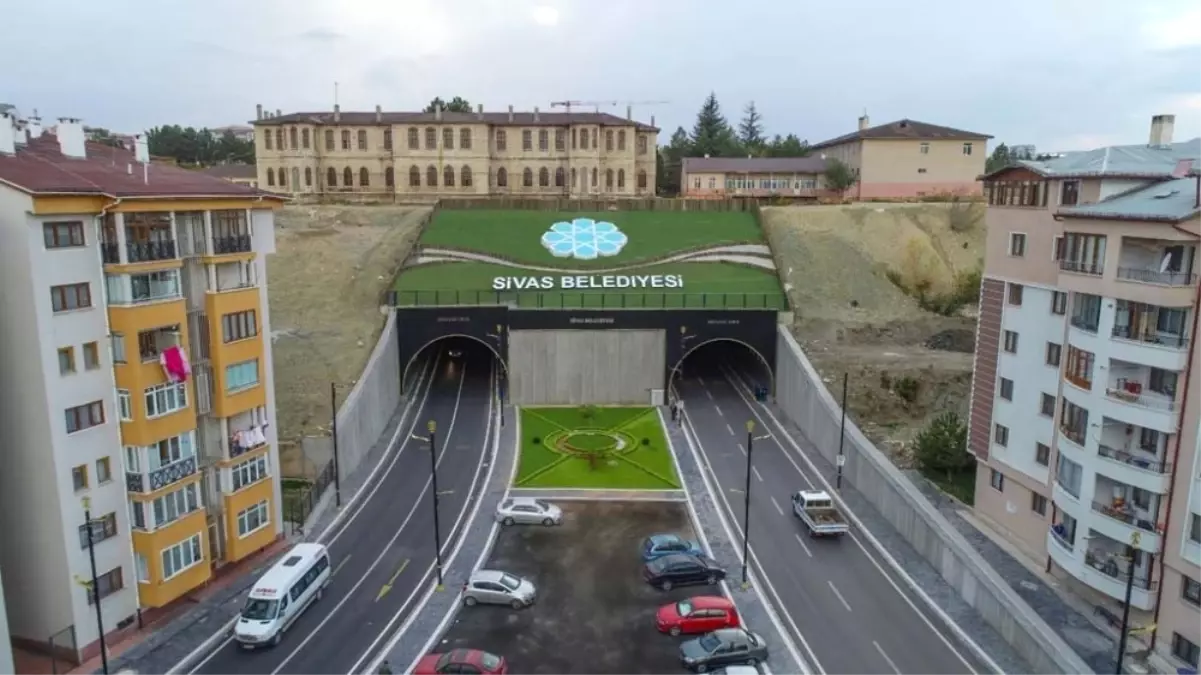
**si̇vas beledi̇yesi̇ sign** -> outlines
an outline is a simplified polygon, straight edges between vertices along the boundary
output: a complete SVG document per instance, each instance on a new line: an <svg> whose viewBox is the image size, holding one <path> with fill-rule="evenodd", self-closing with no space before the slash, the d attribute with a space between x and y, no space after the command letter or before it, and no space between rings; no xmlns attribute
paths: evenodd
<svg viewBox="0 0 1201 675"><path fill-rule="evenodd" d="M628 237L612 223L583 218L555 223L541 238L541 243L554 257L587 260L616 256L628 242ZM492 289L497 291L516 290L535 290L634 289L681 289L684 284L682 275L609 274L593 275L577 275L504 276L492 278Z"/></svg>

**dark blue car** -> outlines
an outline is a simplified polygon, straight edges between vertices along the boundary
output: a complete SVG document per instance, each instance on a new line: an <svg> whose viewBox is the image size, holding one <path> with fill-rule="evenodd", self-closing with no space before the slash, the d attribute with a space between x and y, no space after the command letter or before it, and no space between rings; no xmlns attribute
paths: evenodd
<svg viewBox="0 0 1201 675"><path fill-rule="evenodd" d="M649 562L664 556L675 554L704 555L703 549L695 542L686 540L675 534L656 534L645 539L642 546L642 558L644 562Z"/></svg>

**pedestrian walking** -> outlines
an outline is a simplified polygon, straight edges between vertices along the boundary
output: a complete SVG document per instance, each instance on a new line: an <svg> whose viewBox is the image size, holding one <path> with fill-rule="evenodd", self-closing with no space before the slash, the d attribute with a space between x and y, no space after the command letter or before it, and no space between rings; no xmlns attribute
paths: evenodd
<svg viewBox="0 0 1201 675"><path fill-rule="evenodd" d="M392 675L393 672L387 660L384 660L379 667L378 672L379 675Z"/></svg>
<svg viewBox="0 0 1201 675"><path fill-rule="evenodd" d="M673 422L677 421L678 415L678 400L673 400L670 404L670 410L671 418Z"/></svg>
<svg viewBox="0 0 1201 675"><path fill-rule="evenodd" d="M678 425L682 427L684 419L683 417L684 413L684 401L678 398L677 403L678 408L677 413L677 421Z"/></svg>

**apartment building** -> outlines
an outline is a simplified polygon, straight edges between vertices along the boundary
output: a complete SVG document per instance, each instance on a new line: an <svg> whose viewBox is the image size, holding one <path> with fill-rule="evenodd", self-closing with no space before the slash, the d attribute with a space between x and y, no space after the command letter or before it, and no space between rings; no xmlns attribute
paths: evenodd
<svg viewBox="0 0 1201 675"><path fill-rule="evenodd" d="M857 131L813 145L813 152L841 161L857 172L858 181L845 195L854 199L890 199L920 197L930 195L978 195L982 192L979 177L984 171L988 153L989 135L907 119L871 127L869 118L865 115L858 119Z"/></svg>
<svg viewBox="0 0 1201 675"><path fill-rule="evenodd" d="M737 197L811 199L833 195L824 186L822 176L828 162L820 153L811 156L795 158L690 157L683 159L681 170L681 190L686 198L724 198Z"/></svg>
<svg viewBox="0 0 1201 675"><path fill-rule="evenodd" d="M1131 604L1142 625L1156 625L1155 649L1179 666L1197 668L1201 617L1201 467L1198 460L1201 366L1197 341L1201 223L1198 195L1201 139L1172 144L1173 116L1156 116L1148 143L1072 153L1044 162L1024 161L985 176L987 245L969 425L969 447L978 460L975 511L1078 592L1119 615L1129 581L1132 585Z"/></svg>
<svg viewBox="0 0 1201 675"><path fill-rule="evenodd" d="M52 638L59 655L82 660L98 653L99 630L90 590L89 527L106 631L129 625L142 610L165 607L207 583L219 565L242 559L272 543L282 533L265 255L274 252L273 213L281 198L195 172L150 163L145 140L138 136L133 153L88 143L79 120L61 119L52 134L3 114L0 118L0 350L0 453L5 459L0 478L0 556L9 632L15 646L44 651Z"/></svg>
<svg viewBox="0 0 1201 675"><path fill-rule="evenodd" d="M500 195L589 197L608 196L634 197L655 195L657 127L634 121L628 109L626 119L606 113L572 113L518 112L485 113L481 105L475 113L435 112L385 112L377 105L375 112L342 112L336 104L333 111L265 115L260 105L254 125L259 187L284 193L362 193L406 197L477 197Z"/></svg>

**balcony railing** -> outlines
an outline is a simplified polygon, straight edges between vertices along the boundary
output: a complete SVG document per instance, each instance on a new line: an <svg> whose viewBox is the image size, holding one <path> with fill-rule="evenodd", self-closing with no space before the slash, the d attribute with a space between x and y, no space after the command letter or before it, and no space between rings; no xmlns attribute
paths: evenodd
<svg viewBox="0 0 1201 675"><path fill-rule="evenodd" d="M1141 385L1119 381L1116 386L1107 387L1106 393L1109 398L1126 403L1146 408L1168 412L1174 411L1176 404L1174 400L1162 395L1149 395L1144 393Z"/></svg>
<svg viewBox="0 0 1201 675"><path fill-rule="evenodd" d="M114 243L101 243L100 246L102 261L106 264L118 264L120 261L118 244Z"/></svg>
<svg viewBox="0 0 1201 675"><path fill-rule="evenodd" d="M125 475L127 491L134 493L144 493L148 490L145 489L145 474L127 471Z"/></svg>
<svg viewBox="0 0 1201 675"><path fill-rule="evenodd" d="M1142 268L1121 267L1117 268L1117 278L1139 282L1173 286L1191 286L1197 283L1198 278L1197 274L1178 271L1161 271L1151 268Z"/></svg>
<svg viewBox="0 0 1201 675"><path fill-rule="evenodd" d="M1091 262L1067 260L1060 260L1060 270L1076 273L1099 276L1103 275L1104 269L1104 264Z"/></svg>
<svg viewBox="0 0 1201 675"><path fill-rule="evenodd" d="M198 469L197 458L193 455L171 463L156 470L146 473L126 472L126 483L128 491L138 493L152 492L167 487L196 473Z"/></svg>
<svg viewBox="0 0 1201 675"><path fill-rule="evenodd" d="M1059 526L1053 526L1048 529L1052 537L1052 538L1056 543L1069 552L1073 551L1074 545L1056 528Z"/></svg>
<svg viewBox="0 0 1201 675"><path fill-rule="evenodd" d="M1060 429L1061 434L1069 440L1082 447L1086 445L1086 439L1084 431L1061 426Z"/></svg>
<svg viewBox="0 0 1201 675"><path fill-rule="evenodd" d="M1160 474L1168 473L1171 465L1161 461L1149 459L1129 451L1116 449L1105 445L1098 445L1098 455L1116 461L1124 463L1136 468L1145 470Z"/></svg>
<svg viewBox="0 0 1201 675"><path fill-rule="evenodd" d="M172 241L154 241L150 242L127 242L128 263L133 263L172 259L176 259L176 243Z"/></svg>
<svg viewBox="0 0 1201 675"><path fill-rule="evenodd" d="M250 235L237 235L218 237L214 236L213 243L213 251L215 255L251 252L252 248Z"/></svg>
<svg viewBox="0 0 1201 675"><path fill-rule="evenodd" d="M1085 561L1089 566L1106 575L1125 583L1130 577L1128 570L1128 563L1124 560L1119 561L1120 557L1106 552L1093 550L1085 550ZM1133 578L1133 586L1147 590L1156 590L1156 582L1152 581L1146 574L1140 574L1136 571Z"/></svg>
<svg viewBox="0 0 1201 675"><path fill-rule="evenodd" d="M1087 391L1091 391L1092 382L1091 377L1083 377L1069 372L1065 372L1064 379L1076 386Z"/></svg>
<svg viewBox="0 0 1201 675"><path fill-rule="evenodd" d="M1111 335L1116 338L1178 349L1184 349L1188 344L1189 340L1188 336L1161 332L1153 330L1142 331L1130 326L1115 326Z"/></svg>
<svg viewBox="0 0 1201 675"><path fill-rule="evenodd" d="M1074 327L1087 331L1095 333L1098 329L1099 325L1099 317L1086 317L1073 315L1070 319L1070 324Z"/></svg>
<svg viewBox="0 0 1201 675"><path fill-rule="evenodd" d="M1109 503L1099 502L1093 501L1092 508L1094 511L1111 518L1148 532L1156 532L1155 526L1153 522L1144 518L1140 518L1130 509L1115 506Z"/></svg>

